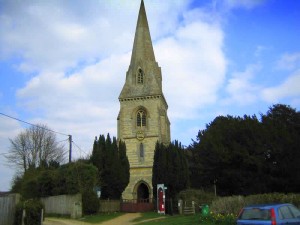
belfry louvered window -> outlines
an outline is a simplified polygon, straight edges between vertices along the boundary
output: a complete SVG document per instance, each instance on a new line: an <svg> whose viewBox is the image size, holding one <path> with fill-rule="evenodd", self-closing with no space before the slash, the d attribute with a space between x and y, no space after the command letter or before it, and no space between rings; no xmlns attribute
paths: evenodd
<svg viewBox="0 0 300 225"><path fill-rule="evenodd" d="M140 68L138 69L137 78L137 83L139 84L143 84L144 80L144 73L142 69Z"/></svg>
<svg viewBox="0 0 300 225"><path fill-rule="evenodd" d="M145 127L146 125L146 114L144 110L139 110L137 113L137 127Z"/></svg>

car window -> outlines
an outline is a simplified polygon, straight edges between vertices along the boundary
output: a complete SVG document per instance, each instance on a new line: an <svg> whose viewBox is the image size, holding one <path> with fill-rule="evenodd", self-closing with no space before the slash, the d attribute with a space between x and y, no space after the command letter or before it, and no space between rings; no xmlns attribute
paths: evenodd
<svg viewBox="0 0 300 225"><path fill-rule="evenodd" d="M270 220L270 210L268 209L250 208L252 209L244 209L244 210L240 216L239 219L244 220Z"/></svg>
<svg viewBox="0 0 300 225"><path fill-rule="evenodd" d="M295 218L298 218L296 217L300 218L300 210L294 206L292 205L288 206L288 207L292 213Z"/></svg>
<svg viewBox="0 0 300 225"><path fill-rule="evenodd" d="M279 218L282 219L290 219L294 218L293 214L291 212L288 207L289 206L283 206L279 208L279 213L280 211L279 216L280 214Z"/></svg>

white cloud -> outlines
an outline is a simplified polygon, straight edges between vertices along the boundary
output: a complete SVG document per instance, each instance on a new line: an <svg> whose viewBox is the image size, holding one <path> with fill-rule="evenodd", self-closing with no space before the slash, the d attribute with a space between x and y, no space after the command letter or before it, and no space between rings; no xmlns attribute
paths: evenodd
<svg viewBox="0 0 300 225"><path fill-rule="evenodd" d="M223 39L223 34L219 27L201 21L197 21L180 28L173 36L162 40L158 43L156 50L157 60L162 67L164 82L165 92L170 108L170 113L174 119L185 118L187 114L191 118L197 116L197 109L204 107L207 104L211 104L215 102L217 97L216 94L222 84L225 77L226 67L226 60L222 51Z"/></svg>
<svg viewBox="0 0 300 225"><path fill-rule="evenodd" d="M288 74L286 74L284 79L277 86L267 87L262 90L261 95L264 100L269 103L275 103L279 102L286 101L295 106L299 106L300 98L299 100L300 92L300 52L296 52L292 53L284 53L276 63L276 68L281 70L292 71Z"/></svg>
<svg viewBox="0 0 300 225"><path fill-rule="evenodd" d="M111 54L120 54L128 51L132 48L134 30L140 1L130 1L126 2L119 0L113 1L95 1L87 2L77 1L73 2L63 1L53 1L49 2L33 1L7 1L3 3L3 9L0 13L1 18L0 22L1 30L0 40L1 52L2 57L8 57L16 55L22 58L19 69L24 72L39 71L58 71L76 67L78 63L86 62L90 62L107 57ZM178 15L188 6L188 1L176 1L171 4L167 1L161 2L156 1L152 2L145 1L146 6L149 13L150 29L155 40L158 35L164 35L173 31L176 26Z"/></svg>
<svg viewBox="0 0 300 225"><path fill-rule="evenodd" d="M300 53L298 52L295 53L287 54L282 55L280 59L279 59L277 63L277 67L278 69L291 70L299 68L300 62Z"/></svg>
<svg viewBox="0 0 300 225"><path fill-rule="evenodd" d="M38 119L39 122L45 121L50 126L65 133L72 132L79 130L90 129L89 134L84 134L93 138L99 131L116 133L116 119L119 109L118 96L124 83L131 52L114 54L114 49L107 46L113 56L101 60L97 63L77 69L75 73L71 73L66 76L66 72L42 72L28 82L25 87L18 91L17 96L23 106L30 111L36 111L44 113L45 118ZM223 41L223 33L218 24L213 24L201 20L202 16L197 18L194 14L185 13L185 20L179 25L174 27L172 33L159 39L154 43L154 47L157 60L163 71L163 89L170 107L169 113L173 120L187 117L187 113L192 117L196 117L198 108L216 101L216 93L222 84L224 79L226 68L226 60L222 51ZM82 35L88 28L81 28L74 25L75 34ZM132 46L134 32L130 33L130 46ZM170 10L170 4L163 4L168 8L160 12L166 12ZM113 35L119 27L111 27ZM51 62L44 71L51 71ZM173 16L170 20L173 24L177 17ZM81 129L77 128L76 121L80 122ZM176 9L184 4L175 4ZM61 31L65 35L61 35L62 40L67 34ZM110 37L104 36L101 41L105 39ZM148 17L149 23L154 23ZM195 18L196 20L191 20L191 16ZM63 50L62 55L67 56ZM136 18L131 19L136 23ZM155 19L154 24L159 20ZM43 61L48 62L44 57ZM54 60L60 61L60 58Z"/></svg>
<svg viewBox="0 0 300 225"><path fill-rule="evenodd" d="M273 103L279 102L285 98L290 98L292 102L299 103L300 89L300 69L292 74L279 85L274 87L265 88L262 92L262 96L264 100L268 102Z"/></svg>
<svg viewBox="0 0 300 225"><path fill-rule="evenodd" d="M62 73L43 73L30 80L25 87L19 90L17 94L19 100L28 111L33 111L42 112L44 116L32 122L40 122L48 124L52 129L68 134L73 134L75 142L85 143L82 146L88 153L92 147L94 137L102 133L109 133L116 136L116 120L119 110L118 97L125 79L125 75L129 60L129 54L117 56L113 56L93 65L88 66L77 73L66 76Z"/></svg>
<svg viewBox="0 0 300 225"><path fill-rule="evenodd" d="M224 0L224 4L230 9L239 8L251 9L258 6L259 5L263 4L266 0Z"/></svg>
<svg viewBox="0 0 300 225"><path fill-rule="evenodd" d="M262 67L258 64L251 64L253 65L248 65L245 70L246 71L241 72L237 72L233 73L232 77L228 80L228 83L225 89L229 96L229 97L222 100L222 103L226 105L229 104L236 104L245 105L254 103L258 98L258 93L260 90L259 86L253 82L253 80L256 74L261 68Z"/></svg>

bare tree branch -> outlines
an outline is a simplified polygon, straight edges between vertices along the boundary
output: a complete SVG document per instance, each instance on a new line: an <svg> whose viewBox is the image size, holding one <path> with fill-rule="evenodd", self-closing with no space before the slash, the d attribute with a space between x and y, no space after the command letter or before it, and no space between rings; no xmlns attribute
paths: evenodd
<svg viewBox="0 0 300 225"><path fill-rule="evenodd" d="M47 126L42 124L38 124L37 126L32 126L19 134L13 139L10 139L10 149L9 153L5 156L9 165L17 166L17 169L24 172L31 167L35 168L47 164L52 161L55 161L59 163L63 162L65 158L64 147L63 145L57 142L55 133L51 132L51 131Z"/></svg>

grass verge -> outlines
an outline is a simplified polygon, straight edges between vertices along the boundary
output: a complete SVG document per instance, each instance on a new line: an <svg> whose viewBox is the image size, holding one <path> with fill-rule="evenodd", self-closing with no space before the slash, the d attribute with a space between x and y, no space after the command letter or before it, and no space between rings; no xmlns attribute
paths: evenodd
<svg viewBox="0 0 300 225"><path fill-rule="evenodd" d="M156 212L148 212L146 213L141 213L141 217L138 218L133 220L133 222L136 222L134 223L150 220L157 219L161 219L167 217L164 215L159 214Z"/></svg>
<svg viewBox="0 0 300 225"><path fill-rule="evenodd" d="M148 215L145 215L144 219L141 221L139 217L138 221L135 221L135 222L142 221L138 224L143 225L183 225L200 224L200 215L198 214L194 214L196 215L192 215L186 216L182 215L168 216L169 215L164 216L158 215L157 217L147 218L152 220L151 221L145 222L145 217L148 217ZM204 223L201 223L201 225L204 225Z"/></svg>

